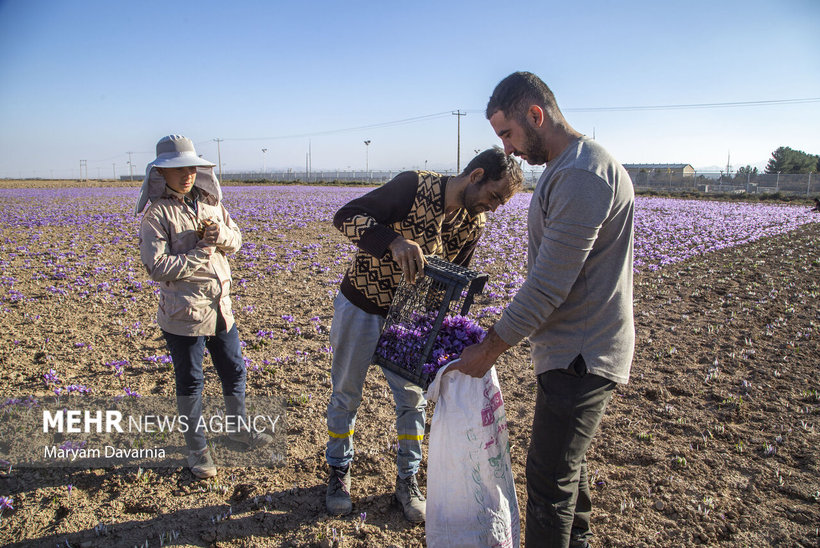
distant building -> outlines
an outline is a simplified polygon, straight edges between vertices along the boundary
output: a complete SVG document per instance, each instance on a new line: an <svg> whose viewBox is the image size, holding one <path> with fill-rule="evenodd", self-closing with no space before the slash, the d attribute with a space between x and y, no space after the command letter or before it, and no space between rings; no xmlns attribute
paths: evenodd
<svg viewBox="0 0 820 548"><path fill-rule="evenodd" d="M623 166L628 172L634 183L641 180L653 179L671 175L674 178L694 177L696 172L694 168L689 164L623 164Z"/></svg>

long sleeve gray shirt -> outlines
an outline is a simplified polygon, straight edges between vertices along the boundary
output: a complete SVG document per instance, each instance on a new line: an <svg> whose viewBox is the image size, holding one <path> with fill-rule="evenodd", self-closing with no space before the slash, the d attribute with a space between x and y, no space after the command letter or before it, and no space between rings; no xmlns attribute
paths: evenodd
<svg viewBox="0 0 820 548"><path fill-rule="evenodd" d="M627 383L634 351L633 292L633 237L634 191L628 173L607 151L593 140L583 137L572 143L556 158L549 162L534 191L528 214L528 272L526 280L495 326L495 331L507 344L514 345L529 336L536 375L548 370L566 368L578 354L583 356L589 372L619 383Z"/></svg>

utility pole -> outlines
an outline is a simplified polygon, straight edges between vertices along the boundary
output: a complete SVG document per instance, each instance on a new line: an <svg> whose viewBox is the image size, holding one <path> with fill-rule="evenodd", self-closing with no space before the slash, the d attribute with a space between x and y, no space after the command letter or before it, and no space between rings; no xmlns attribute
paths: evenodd
<svg viewBox="0 0 820 548"><path fill-rule="evenodd" d="M133 180L133 169L132 156L133 152L127 152L127 153L129 157L129 162L128 160L129 168L129 181Z"/></svg>
<svg viewBox="0 0 820 548"><path fill-rule="evenodd" d="M113 178L116 182L117 175L116 177L116 163L112 163L113 177Z"/></svg>
<svg viewBox="0 0 820 548"><path fill-rule="evenodd" d="M80 181L86 180L87 178L87 160L80 160ZM83 176L83 168L85 168L86 175L84 180Z"/></svg>
<svg viewBox="0 0 820 548"><path fill-rule="evenodd" d="M460 173L460 119L462 116L466 116L466 112L462 113L460 109L454 112L451 112L451 114L457 116L458 123L457 126L458 130L457 137L457 167L456 174Z"/></svg>
<svg viewBox="0 0 820 548"><path fill-rule="evenodd" d="M225 140L224 139L218 138L213 140L217 143L218 147L218 151L219 173L219 177L220 185L222 182L222 178L223 180L222 173L221 151L220 143Z"/></svg>
<svg viewBox="0 0 820 548"><path fill-rule="evenodd" d="M369 146L371 142L371 140L365 140L363 141L366 147L366 173L368 177L368 181L369 179Z"/></svg>
<svg viewBox="0 0 820 548"><path fill-rule="evenodd" d="M263 178L266 172L266 152L269 150L266 148L262 148L263 158Z"/></svg>

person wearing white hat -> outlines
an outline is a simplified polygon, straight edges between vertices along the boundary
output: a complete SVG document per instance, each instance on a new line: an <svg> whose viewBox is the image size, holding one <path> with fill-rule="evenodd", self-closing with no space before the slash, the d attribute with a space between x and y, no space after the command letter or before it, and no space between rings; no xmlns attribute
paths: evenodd
<svg viewBox="0 0 820 548"><path fill-rule="evenodd" d="M204 379L202 364L205 347L209 351L221 382L227 416L245 417L245 366L230 301L231 273L226 255L238 251L243 243L240 230L221 202L222 193L211 163L197 156L192 141L178 134L161 138L156 147L157 158L148 165L135 212L140 214L150 199L151 203L140 222L140 255L151 279L160 283L157 322L162 330L174 367L179 415L187 419L188 431L184 434L189 453L188 462L192 473L199 478L213 477L217 471L202 430L195 427L201 422ZM237 431L229 434L229 438L248 446L263 445L272 441L271 435L249 431Z"/></svg>

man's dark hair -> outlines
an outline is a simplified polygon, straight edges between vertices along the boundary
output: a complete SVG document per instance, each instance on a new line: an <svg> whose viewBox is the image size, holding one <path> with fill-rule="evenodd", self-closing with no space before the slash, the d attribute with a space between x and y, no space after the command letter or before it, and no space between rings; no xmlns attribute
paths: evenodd
<svg viewBox="0 0 820 548"><path fill-rule="evenodd" d="M548 113L560 113L554 95L548 86L535 74L528 72L515 72L502 80L495 88L486 108L486 118L490 119L497 111L501 111L506 118L512 118L520 121L524 119L529 106L534 104L540 106Z"/></svg>
<svg viewBox="0 0 820 548"><path fill-rule="evenodd" d="M476 169L481 168L485 171L481 180L476 183L480 186L489 181L493 181L501 179L507 175L509 179L509 190L511 195L519 191L523 188L524 175L519 164L512 156L508 156L499 146L495 146L480 153L471 160L464 169L461 175L468 175Z"/></svg>

